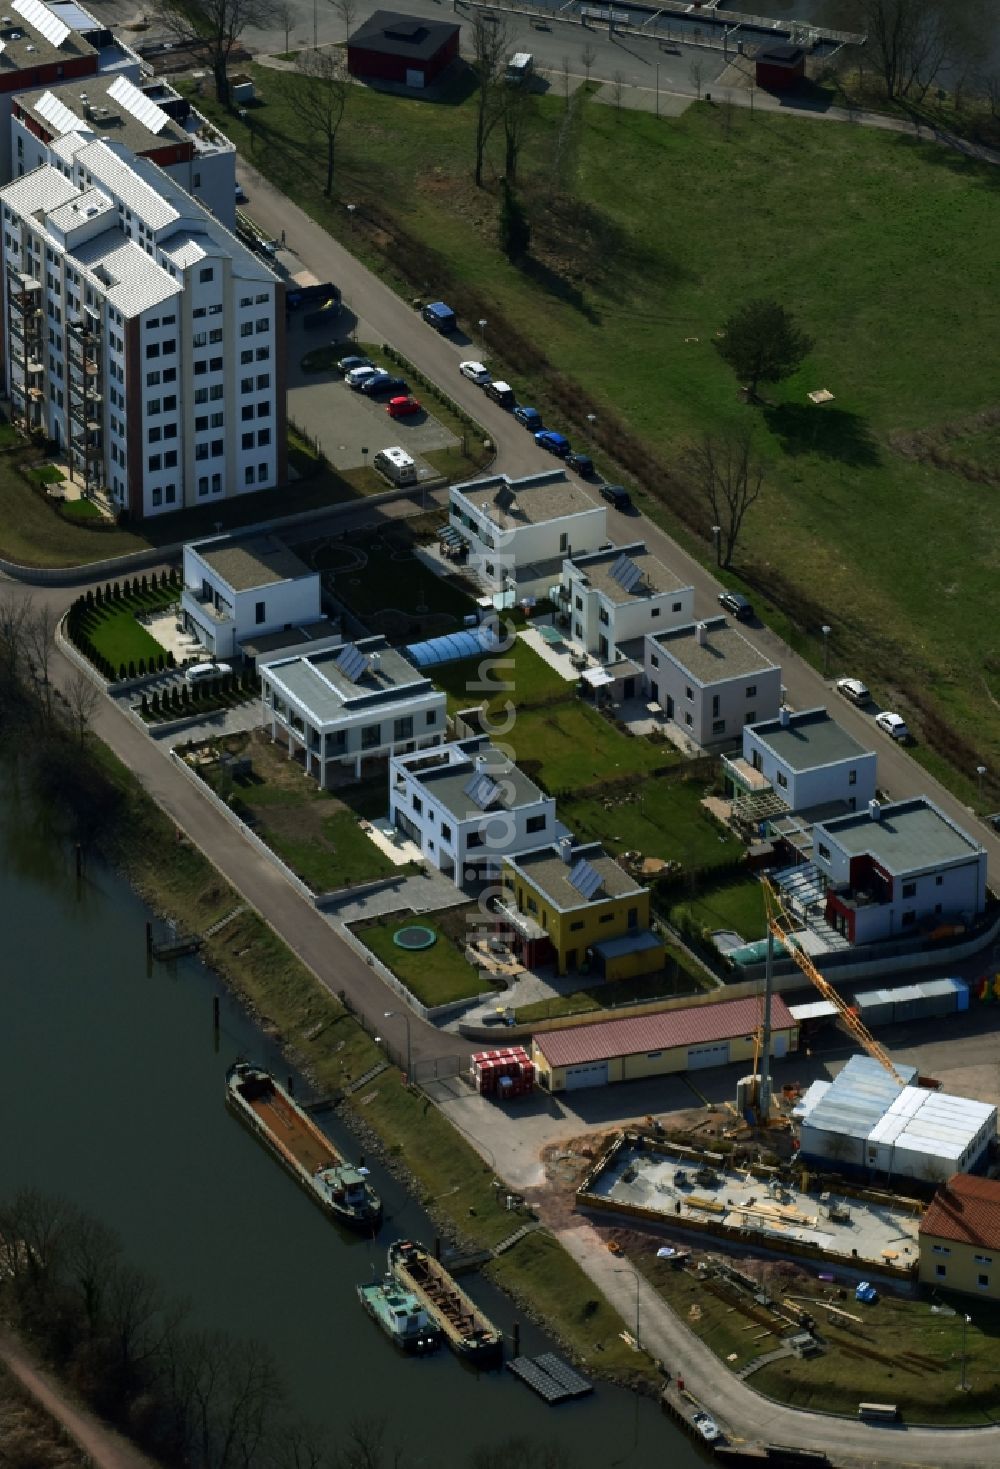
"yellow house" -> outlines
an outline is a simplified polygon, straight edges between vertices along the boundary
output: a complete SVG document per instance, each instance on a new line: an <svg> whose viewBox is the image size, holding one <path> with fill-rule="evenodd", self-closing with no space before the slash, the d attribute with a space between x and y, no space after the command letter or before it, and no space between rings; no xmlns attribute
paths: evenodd
<svg viewBox="0 0 1000 1469"><path fill-rule="evenodd" d="M919 1226L919 1280L924 1284L996 1300L1000 1299L1000 1181L967 1174L955 1174L935 1195Z"/></svg>
<svg viewBox="0 0 1000 1469"><path fill-rule="evenodd" d="M650 930L650 898L648 890L635 882L598 844L575 845L569 836L559 843L503 860L504 896L515 944L537 926L547 935L551 948L548 956L535 943L530 947L534 962L553 956L560 976L586 966L607 979L619 979L652 972L664 966L664 943Z"/></svg>

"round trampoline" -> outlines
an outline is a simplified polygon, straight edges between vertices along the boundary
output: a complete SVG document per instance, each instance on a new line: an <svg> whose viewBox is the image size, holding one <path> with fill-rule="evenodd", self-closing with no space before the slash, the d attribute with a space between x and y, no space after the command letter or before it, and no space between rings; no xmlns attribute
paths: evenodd
<svg viewBox="0 0 1000 1469"><path fill-rule="evenodd" d="M404 950L411 951L417 951L429 948L436 942L437 934L433 929L424 925L412 924L398 929L393 936L394 944Z"/></svg>

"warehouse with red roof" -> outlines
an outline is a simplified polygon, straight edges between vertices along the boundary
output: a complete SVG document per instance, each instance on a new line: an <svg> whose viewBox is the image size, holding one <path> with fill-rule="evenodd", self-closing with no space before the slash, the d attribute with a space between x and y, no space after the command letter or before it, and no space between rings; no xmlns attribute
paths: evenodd
<svg viewBox="0 0 1000 1469"><path fill-rule="evenodd" d="M571 1026L535 1035L532 1054L538 1084L554 1092L750 1061L754 1051L754 1033L762 1023L762 1001L758 996ZM771 1056L778 1059L798 1047L798 1027L782 997L774 995L771 1006L772 1033Z"/></svg>

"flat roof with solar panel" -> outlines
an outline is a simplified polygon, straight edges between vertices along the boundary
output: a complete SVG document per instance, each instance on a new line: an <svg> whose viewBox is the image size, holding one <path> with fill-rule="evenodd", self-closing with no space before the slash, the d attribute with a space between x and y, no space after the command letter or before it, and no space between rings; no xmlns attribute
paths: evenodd
<svg viewBox="0 0 1000 1469"><path fill-rule="evenodd" d="M477 819L496 810L508 812L545 803L550 800L523 771L484 736L435 747L432 751L422 751L395 757L396 767L423 790L429 800L435 802L459 822Z"/></svg>
<svg viewBox="0 0 1000 1469"><path fill-rule="evenodd" d="M28 75L44 65L63 64L69 60L98 54L93 45L39 0L10 0L10 5L3 7L7 13L0 22L0 75L23 71ZM94 29L100 29L95 22L91 22Z"/></svg>
<svg viewBox="0 0 1000 1469"><path fill-rule="evenodd" d="M647 550L644 542L635 543L571 557L570 563L577 574L586 578L586 583L614 603L622 603L687 590L686 584L661 561Z"/></svg>
<svg viewBox="0 0 1000 1469"><path fill-rule="evenodd" d="M106 137L141 155L172 145L180 147L190 144L193 150L192 136L185 127L123 76L100 75L83 77L78 85L62 85L57 90L25 91L15 96L15 107L39 122L49 138L61 138L73 133ZM200 115L190 109L190 115L199 120Z"/></svg>
<svg viewBox="0 0 1000 1469"><path fill-rule="evenodd" d="M505 859L509 866L560 912L568 912L597 903L641 893L645 891L598 843L582 845L548 846Z"/></svg>

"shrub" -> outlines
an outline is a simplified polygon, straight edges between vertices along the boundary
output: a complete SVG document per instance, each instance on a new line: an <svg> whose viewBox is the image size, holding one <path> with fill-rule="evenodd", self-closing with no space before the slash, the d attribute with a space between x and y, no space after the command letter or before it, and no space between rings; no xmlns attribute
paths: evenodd
<svg viewBox="0 0 1000 1469"><path fill-rule="evenodd" d="M156 657L156 667L157 671L162 671L164 667L164 654L161 650Z"/></svg>
<svg viewBox="0 0 1000 1469"><path fill-rule="evenodd" d="M146 671L146 665L145 658L140 657L137 665L138 675L141 677L145 675Z"/></svg>
<svg viewBox="0 0 1000 1469"><path fill-rule="evenodd" d="M176 661L174 653L169 649L166 654L166 667L173 669L176 665Z"/></svg>
<svg viewBox="0 0 1000 1469"><path fill-rule="evenodd" d="M136 666L134 660L130 660L128 666L128 675L130 679L135 679L136 675Z"/></svg>
<svg viewBox="0 0 1000 1469"><path fill-rule="evenodd" d="M141 592L145 595L148 589L148 582L147 575L143 573L141 580Z"/></svg>
<svg viewBox="0 0 1000 1469"><path fill-rule="evenodd" d="M118 676L120 680L124 680L127 675L127 669L125 664L123 661L119 666L119 671Z"/></svg>

